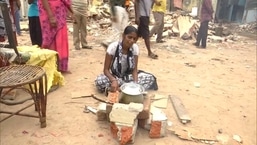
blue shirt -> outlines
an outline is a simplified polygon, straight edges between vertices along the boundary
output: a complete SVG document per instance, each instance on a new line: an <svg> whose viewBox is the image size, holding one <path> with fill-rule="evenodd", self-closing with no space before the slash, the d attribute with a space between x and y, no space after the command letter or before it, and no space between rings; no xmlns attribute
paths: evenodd
<svg viewBox="0 0 257 145"><path fill-rule="evenodd" d="M37 1L38 3L38 0L34 0L33 3L32 2L29 6L28 15L28 17L39 16L39 11Z"/></svg>

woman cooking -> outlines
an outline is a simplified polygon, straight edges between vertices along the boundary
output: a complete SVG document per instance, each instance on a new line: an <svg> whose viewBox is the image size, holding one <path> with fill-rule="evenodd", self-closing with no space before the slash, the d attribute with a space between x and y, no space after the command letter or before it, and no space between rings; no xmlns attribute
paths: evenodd
<svg viewBox="0 0 257 145"><path fill-rule="evenodd" d="M152 74L144 72L145 71L138 71L138 62L139 48L137 44L134 44L137 42L138 38L138 31L135 27L131 26L127 26L124 31L122 37L122 41L118 42L114 42L109 45L105 56L104 67L104 71L103 69L104 74L98 75L95 81L95 83L97 88L100 92L104 92L107 89L112 92L118 91L120 86L124 83L130 82L134 82L139 84L143 86L145 90L146 89L152 89L157 90L158 88L157 84L156 79Z"/></svg>

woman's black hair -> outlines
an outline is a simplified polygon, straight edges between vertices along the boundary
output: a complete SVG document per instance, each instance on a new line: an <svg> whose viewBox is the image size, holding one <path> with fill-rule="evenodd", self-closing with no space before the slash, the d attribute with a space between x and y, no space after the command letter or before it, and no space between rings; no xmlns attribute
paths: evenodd
<svg viewBox="0 0 257 145"><path fill-rule="evenodd" d="M126 35L131 33L134 32L137 34L138 34L138 29L133 26L129 25L130 26L127 26L124 30L123 34Z"/></svg>

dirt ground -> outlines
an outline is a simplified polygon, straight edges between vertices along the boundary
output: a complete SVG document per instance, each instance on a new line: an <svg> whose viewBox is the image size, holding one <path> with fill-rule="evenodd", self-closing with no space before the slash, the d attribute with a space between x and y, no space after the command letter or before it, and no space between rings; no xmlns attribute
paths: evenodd
<svg viewBox="0 0 257 145"><path fill-rule="evenodd" d="M219 134L218 131L228 135L231 139L233 135L239 135L243 140L243 145L256 145L256 48L257 44L256 37L254 38L239 36L239 41L219 43L213 43L209 42L206 50L195 48L192 44L194 40L184 40L174 37L170 38L166 38L167 42L160 44L156 44L153 37L152 48L159 56L159 60L153 60L147 57L146 49L142 39L139 39L138 44L140 48L139 65L139 69L153 73L157 78L159 87L159 91L149 91L148 94L174 95L180 97L192 120L191 123L184 125L180 123L170 101L168 101L168 107L164 111L168 117L168 121L172 123L172 127L189 127L197 130L208 129L215 134ZM96 121L96 116L91 113L83 113L84 105L95 107L100 103L92 98L71 99L71 93L76 92L86 95L93 94L104 99L104 95L97 92L94 85L94 80L98 74L102 73L105 53L105 49L98 44L103 39L108 37L108 31L103 29L96 32L91 31L88 37L89 44L93 46L93 50L74 50L72 43L72 34L69 34L70 40L70 58L69 66L72 74L64 75L66 84L55 91L48 94L47 115L47 128L40 128L39 119L16 116L12 117L0 124L0 145L42 145L46 144L53 145L118 145L117 141L112 138L109 127L109 123L104 121ZM154 145L157 143L164 143L168 145L193 145L204 144L198 142L183 140L168 131L167 136L159 139L149 139L147 130L139 128L137 132L134 145ZM29 34L23 31L23 35L18 37L19 45L30 45ZM23 112L36 114L33 107L32 107ZM195 86L196 82L200 84L200 88ZM19 106L10 106L18 110ZM7 107L1 104L2 109ZM209 132L201 132L205 135ZM237 144L230 142L229 145Z"/></svg>

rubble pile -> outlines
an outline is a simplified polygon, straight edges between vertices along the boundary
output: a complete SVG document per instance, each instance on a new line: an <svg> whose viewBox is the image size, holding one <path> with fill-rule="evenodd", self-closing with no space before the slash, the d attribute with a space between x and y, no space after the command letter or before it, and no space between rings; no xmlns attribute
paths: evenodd
<svg viewBox="0 0 257 145"><path fill-rule="evenodd" d="M235 29L241 32L244 32L242 31L247 32L254 34L256 34L257 32L257 21L249 23L245 24L242 24L237 27L240 29Z"/></svg>
<svg viewBox="0 0 257 145"><path fill-rule="evenodd" d="M178 11L170 12L166 13L164 19L165 25L164 23L163 37L169 38L173 37L177 37L186 40L194 39L195 40L199 30L200 22L198 18L193 16L188 12L177 10ZM225 42L232 42L238 40L237 32L245 32L255 34L257 33L257 22L255 22L244 24L236 24L230 23L224 24L218 23L214 23L210 20L209 25L208 38L208 42L218 43ZM88 17L89 15L89 21L87 29L90 35L96 36L100 36L103 34L111 34L112 29L111 14L109 4L105 2L95 5L90 7ZM130 24L135 25L135 16L134 5L132 1L129 8L128 7L129 12ZM150 29L154 24L154 20L153 16L150 16ZM101 31L98 29L101 28Z"/></svg>

